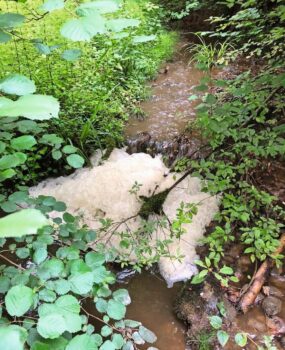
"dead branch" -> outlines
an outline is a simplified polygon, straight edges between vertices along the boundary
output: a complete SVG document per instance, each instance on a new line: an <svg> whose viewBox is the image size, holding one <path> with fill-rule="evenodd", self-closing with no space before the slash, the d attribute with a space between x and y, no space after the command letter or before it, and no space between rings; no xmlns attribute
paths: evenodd
<svg viewBox="0 0 285 350"><path fill-rule="evenodd" d="M262 264L257 271L254 276L251 284L249 288L245 294L242 297L239 304L239 308L245 313L249 310L250 306L254 303L257 296L260 292L266 280L268 273L271 268L273 264L273 263L272 259L268 258L262 263ZM274 255L276 255L280 254L283 250L285 246L285 234L283 234L280 239L280 243L279 247L275 251Z"/></svg>

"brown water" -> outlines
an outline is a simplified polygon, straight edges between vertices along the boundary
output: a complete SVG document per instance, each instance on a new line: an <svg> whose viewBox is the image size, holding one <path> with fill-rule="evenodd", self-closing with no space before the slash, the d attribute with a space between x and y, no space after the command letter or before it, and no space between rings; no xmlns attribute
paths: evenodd
<svg viewBox="0 0 285 350"><path fill-rule="evenodd" d="M145 132L149 133L153 139L160 141L169 140L183 133L188 122L195 119L195 107L198 103L194 101L189 101L189 97L193 92L194 87L200 84L200 80L204 74L193 66L188 64L189 59L185 56L185 50L180 50L177 55L176 59L165 67L154 82L150 83L151 96L148 100L141 103L140 106L146 116L142 121L137 118L131 118L125 129L126 138L132 138L140 133Z"/></svg>
<svg viewBox="0 0 285 350"><path fill-rule="evenodd" d="M127 317L133 319L141 321L145 326L153 331L158 338L157 342L153 345L161 350L185 350L185 335L186 329L182 323L177 319L173 311L173 304L178 293L181 288L181 284L175 284L173 288L168 289L164 280L162 280L160 276L154 275L148 272L144 272L141 274L137 274L128 281L126 286L131 296L132 302L127 309ZM147 345L146 347L140 347L140 349L147 349Z"/></svg>

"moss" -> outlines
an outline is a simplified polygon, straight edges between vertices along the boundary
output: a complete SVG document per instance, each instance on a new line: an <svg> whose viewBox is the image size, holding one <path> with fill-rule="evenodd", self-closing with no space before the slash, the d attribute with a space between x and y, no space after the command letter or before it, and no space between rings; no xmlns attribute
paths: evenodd
<svg viewBox="0 0 285 350"><path fill-rule="evenodd" d="M169 192L169 189L165 191L157 194L150 197L148 197L140 196L140 197L143 201L139 215L143 218L147 220L150 215L153 214L161 214L162 210L162 207Z"/></svg>

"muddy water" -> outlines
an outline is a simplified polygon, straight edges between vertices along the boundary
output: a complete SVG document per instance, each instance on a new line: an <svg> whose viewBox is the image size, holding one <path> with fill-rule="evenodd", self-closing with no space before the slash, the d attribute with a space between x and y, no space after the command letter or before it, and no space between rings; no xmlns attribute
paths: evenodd
<svg viewBox="0 0 285 350"><path fill-rule="evenodd" d="M127 317L133 319L141 321L145 326L153 331L157 335L158 339L154 346L162 350L185 350L185 333L186 329L182 323L178 321L173 311L173 304L178 293L181 288L181 284L177 284L172 288L168 289L164 280L160 277L144 271L142 274L137 274L128 281L126 287L128 290L132 299L132 303L127 307ZM147 347L140 347L140 349L147 349Z"/></svg>
<svg viewBox="0 0 285 350"><path fill-rule="evenodd" d="M132 138L140 133L145 132L149 133L153 139L160 141L170 140L179 135L185 130L187 123L195 118L195 107L197 103L194 101L189 101L189 97L193 92L193 88L200 84L200 80L203 76L202 72L188 64L189 59L185 53L185 49L181 49L177 55L176 59L163 68L157 79L150 84L151 96L147 101L142 102L140 106L147 117L142 120L133 117L126 126L125 133L127 138Z"/></svg>

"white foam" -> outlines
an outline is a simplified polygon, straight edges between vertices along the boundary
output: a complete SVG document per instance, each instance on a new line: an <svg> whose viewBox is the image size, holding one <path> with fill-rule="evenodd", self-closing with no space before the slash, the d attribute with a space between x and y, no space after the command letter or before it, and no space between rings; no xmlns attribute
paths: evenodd
<svg viewBox="0 0 285 350"><path fill-rule="evenodd" d="M31 196L44 195L51 195L66 203L69 211L75 214L81 214L84 222L92 228L96 229L100 227L99 218L109 218L116 222L124 221L138 213L142 204L139 196L150 197L154 192L158 193L170 187L181 174L170 174L168 168L164 165L160 156L153 158L147 154L141 153L130 155L123 150L115 149L111 154L108 160L92 168L86 168L78 170L72 175L55 179L49 179L30 189ZM179 250L184 256L181 262L163 256L159 262L160 271L170 287L174 282L189 279L197 270L193 262L196 257L195 247L205 231L206 226L210 223L218 209L218 199L202 192L200 180L189 176L168 194L164 204L163 209L170 221L176 218L176 211L181 202L188 203L199 203L198 212L191 224L185 224L186 233L182 236L180 240L176 239L169 247L171 254L175 254ZM119 236L112 234L100 237L101 241L120 251L125 252L119 245L120 240ZM123 231L127 228L135 232L140 227L140 217L129 219L126 224L120 225L119 230ZM170 234L170 230L158 228L150 241L150 246L155 245L155 239L163 239ZM129 192L135 183L140 184L137 196ZM130 260L137 260L133 252L129 257ZM95 164L99 164L97 156Z"/></svg>

